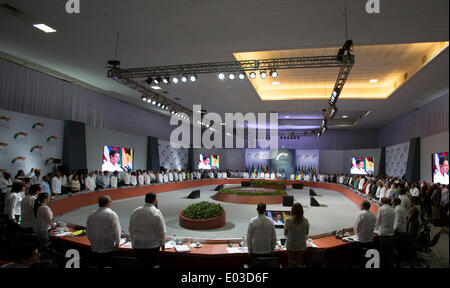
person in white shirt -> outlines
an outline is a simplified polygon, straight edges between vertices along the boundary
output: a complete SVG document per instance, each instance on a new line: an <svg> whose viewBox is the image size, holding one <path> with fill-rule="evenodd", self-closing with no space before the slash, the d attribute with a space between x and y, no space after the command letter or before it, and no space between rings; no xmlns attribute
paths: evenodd
<svg viewBox="0 0 450 288"><path fill-rule="evenodd" d="M208 174L208 176L211 180L212 179L214 178L214 174L211 170Z"/></svg>
<svg viewBox="0 0 450 288"><path fill-rule="evenodd" d="M150 185L151 183L150 172L148 171L149 172L144 172L144 185Z"/></svg>
<svg viewBox="0 0 450 288"><path fill-rule="evenodd" d="M406 233L407 216L408 214L407 210L401 205L401 199L399 198L395 198L393 202L394 206L395 216L394 225L394 229L396 233Z"/></svg>
<svg viewBox="0 0 450 288"><path fill-rule="evenodd" d="M394 209L390 206L391 201L387 198L382 198L381 201L382 206L378 209L377 219L376 224L376 229L378 229L378 234L380 237L387 236L394 236L395 232L394 229L395 213Z"/></svg>
<svg viewBox="0 0 450 288"><path fill-rule="evenodd" d="M152 183L156 182L157 179L155 174L152 169L151 171L150 169L149 177L150 175L150 183Z"/></svg>
<svg viewBox="0 0 450 288"><path fill-rule="evenodd" d="M142 171L139 171L137 175L138 183L140 186L144 185L144 176Z"/></svg>
<svg viewBox="0 0 450 288"><path fill-rule="evenodd" d="M358 190L361 191L362 191L363 188L366 180L364 179L366 178L361 178L358 185Z"/></svg>
<svg viewBox="0 0 450 288"><path fill-rule="evenodd" d="M121 232L121 228L118 216L114 211L110 209L111 205L111 198L107 195L99 196L98 204L99 208L93 212L88 216L87 223L86 233L91 245L91 250L95 257L99 268L102 268L110 266L112 257L114 252L118 247L120 243Z"/></svg>
<svg viewBox="0 0 450 288"><path fill-rule="evenodd" d="M271 172L270 179L276 179L276 176L274 172Z"/></svg>
<svg viewBox="0 0 450 288"><path fill-rule="evenodd" d="M71 181L71 192L74 192L75 193L80 191L81 189L81 185L79 180L78 179L78 175L75 174L72 178Z"/></svg>
<svg viewBox="0 0 450 288"><path fill-rule="evenodd" d="M110 182L111 188L116 188L118 187L119 173L118 171L115 171L112 176L111 175Z"/></svg>
<svg viewBox="0 0 450 288"><path fill-rule="evenodd" d="M372 185L374 185L376 184L373 184L371 180L369 180L367 184L364 192L366 195L370 195L370 190Z"/></svg>
<svg viewBox="0 0 450 288"><path fill-rule="evenodd" d="M382 185L379 193L379 201L384 197L389 198L387 193L386 186L387 185L383 185L382 181L381 184Z"/></svg>
<svg viewBox="0 0 450 288"><path fill-rule="evenodd" d="M222 178L222 173L220 170L217 174L217 178L220 179Z"/></svg>
<svg viewBox="0 0 450 288"><path fill-rule="evenodd" d="M252 174L251 172L250 179L256 179L256 172L253 172Z"/></svg>
<svg viewBox="0 0 450 288"><path fill-rule="evenodd" d="M145 267L153 267L156 263L156 261L160 248L164 250L166 229L164 219L162 213L157 207L158 203L155 193L147 193L145 196L145 204L142 206L135 209L130 216L129 230L133 248L136 256Z"/></svg>
<svg viewBox="0 0 450 288"><path fill-rule="evenodd" d="M420 184L416 183L414 184L413 184L411 189L410 190L411 197L419 197L420 194L419 185Z"/></svg>
<svg viewBox="0 0 450 288"><path fill-rule="evenodd" d="M39 183L31 185L29 190L28 195L23 198L21 202L21 221L20 225L24 234L32 234L34 226L35 219L34 218L34 205L38 195L40 194L42 188Z"/></svg>
<svg viewBox="0 0 450 288"><path fill-rule="evenodd" d="M131 171L126 171L128 172L124 173L123 178L124 183L126 186L130 186L131 184L131 177L132 179Z"/></svg>
<svg viewBox="0 0 450 288"><path fill-rule="evenodd" d="M173 175L174 173L173 177L174 175L174 181L182 181L181 177L181 173L179 171L175 170L174 169Z"/></svg>
<svg viewBox="0 0 450 288"><path fill-rule="evenodd" d="M248 172L244 172L243 174L243 178L246 179L250 178L249 177L249 173Z"/></svg>
<svg viewBox="0 0 450 288"><path fill-rule="evenodd" d="M42 178L40 172L40 170L36 170L38 169L34 170L34 173L35 175L31 177L31 183L32 185L36 184L40 184L42 182Z"/></svg>
<svg viewBox="0 0 450 288"><path fill-rule="evenodd" d="M311 181L311 176L308 174L306 174L305 177L305 181Z"/></svg>
<svg viewBox="0 0 450 288"><path fill-rule="evenodd" d="M404 207L406 211L410 211L409 210L411 206L411 203L409 198L406 192L405 188L402 187L399 192L400 195L398 197L401 201L401 206L403 206Z"/></svg>
<svg viewBox="0 0 450 288"><path fill-rule="evenodd" d="M386 190L385 194L386 196L386 198L391 199L392 195L392 184L388 182L387 182L385 186Z"/></svg>
<svg viewBox="0 0 450 288"><path fill-rule="evenodd" d="M266 209L266 204L261 202L257 206L258 216L251 219L250 223L248 227L246 241L247 239L248 253L253 257L258 257L270 255L272 254L275 248L276 244L276 235L274 222L270 218L265 215Z"/></svg>
<svg viewBox="0 0 450 288"><path fill-rule="evenodd" d="M448 160L446 157L442 156L439 159L439 170L434 173L433 182L447 185L449 184L449 173L448 175L449 167Z"/></svg>
<svg viewBox="0 0 450 288"><path fill-rule="evenodd" d="M61 180L61 184L63 191L67 191L67 189L69 186L68 179L66 175L62 173L60 178Z"/></svg>
<svg viewBox="0 0 450 288"><path fill-rule="evenodd" d="M61 173L58 171L57 171L55 176L52 179L51 185L52 193L53 195L57 195L61 194L62 181L61 177Z"/></svg>
<svg viewBox="0 0 450 288"><path fill-rule="evenodd" d="M181 180L184 181L186 180L186 174L184 170L183 170L181 174Z"/></svg>
<svg viewBox="0 0 450 288"><path fill-rule="evenodd" d="M376 222L376 218L374 214L370 210L371 205L369 201L365 200L361 203L361 211L357 218L356 222L354 226L354 232L358 239L359 245L360 243L361 248L368 248L372 247L374 238L373 236Z"/></svg>
<svg viewBox="0 0 450 288"><path fill-rule="evenodd" d="M96 186L95 182L95 178L94 173L92 170L87 178L86 176L85 183L85 190L90 191L95 191Z"/></svg>
<svg viewBox="0 0 450 288"><path fill-rule="evenodd" d="M19 222L21 215L21 202L23 198L21 195L22 192L25 192L25 185L20 181L16 181L14 182L13 182L11 190L8 195L6 200L6 213L11 223L15 225Z"/></svg>
<svg viewBox="0 0 450 288"><path fill-rule="evenodd" d="M162 172L157 172L156 175L158 179L158 183L163 183L164 181L163 180L163 176Z"/></svg>
<svg viewBox="0 0 450 288"><path fill-rule="evenodd" d="M109 153L109 162L108 160L104 163L102 165L102 171L110 171L108 172L120 171L118 172L124 171L123 166L122 168L119 164L120 160L120 155L119 151L112 149Z"/></svg>
<svg viewBox="0 0 450 288"><path fill-rule="evenodd" d="M381 191L383 187L383 185L382 181L378 181L376 185L377 185L376 195L375 193L376 200L377 199L381 199L382 197L380 195Z"/></svg>
<svg viewBox="0 0 450 288"><path fill-rule="evenodd" d="M169 182L169 178L167 170L166 170L163 175L163 179L164 183L168 183Z"/></svg>
<svg viewBox="0 0 450 288"><path fill-rule="evenodd" d="M227 172L223 172L222 174L222 178L226 179L228 176L227 177Z"/></svg>
<svg viewBox="0 0 450 288"><path fill-rule="evenodd" d="M131 173L130 181L130 185L132 186L136 186L137 184L137 180L136 173L134 172Z"/></svg>
<svg viewBox="0 0 450 288"><path fill-rule="evenodd" d="M35 218L33 230L39 240L40 248L47 248L49 243L50 235L50 230L56 228L53 219L53 213L51 209L47 205L50 198L50 195L46 193L40 193L35 201L34 208L34 214Z"/></svg>
<svg viewBox="0 0 450 288"><path fill-rule="evenodd" d="M169 182L173 182L174 180L174 176L172 170L170 170L168 174L168 180Z"/></svg>
<svg viewBox="0 0 450 288"><path fill-rule="evenodd" d="M102 177L101 175L102 179L103 187L106 188L110 188L110 181L111 183L109 173L108 171L104 171Z"/></svg>
<svg viewBox="0 0 450 288"><path fill-rule="evenodd" d="M351 174L365 175L368 173L363 169L364 167L364 161L360 159L356 160L356 166L352 167L351 172Z"/></svg>
<svg viewBox="0 0 450 288"><path fill-rule="evenodd" d="M76 171L72 171L72 174L68 176L68 183L70 184L74 176L78 174L77 173Z"/></svg>

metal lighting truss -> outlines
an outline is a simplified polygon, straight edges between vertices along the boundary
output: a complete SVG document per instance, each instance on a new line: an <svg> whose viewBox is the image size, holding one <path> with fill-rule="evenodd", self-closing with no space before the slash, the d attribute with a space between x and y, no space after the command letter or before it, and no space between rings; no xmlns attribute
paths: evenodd
<svg viewBox="0 0 450 288"><path fill-rule="evenodd" d="M331 111L334 107L336 113L335 105L354 63L354 57L349 50L345 49L346 54L339 53L333 56L323 56L301 57L251 60L238 61L218 62L191 64L122 69L116 65L111 68L107 73L108 77L113 79L141 93L145 96L170 106L172 110L186 113L190 118L192 115L192 111L174 102L151 89L143 79L158 77L185 76L209 73L232 73L250 71L266 71L288 69L329 68L335 67L340 69L336 83L334 87L335 95L330 98L330 106L325 115L327 117L326 121L332 118ZM163 113L170 113L164 110Z"/></svg>

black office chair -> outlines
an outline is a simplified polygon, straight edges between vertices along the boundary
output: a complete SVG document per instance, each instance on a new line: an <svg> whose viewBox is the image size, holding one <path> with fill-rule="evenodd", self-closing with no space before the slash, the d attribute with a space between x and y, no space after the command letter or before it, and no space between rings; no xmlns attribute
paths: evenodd
<svg viewBox="0 0 450 288"><path fill-rule="evenodd" d="M380 268L391 268L393 267L394 259L394 249L397 236L380 236L379 247L381 262Z"/></svg>
<svg viewBox="0 0 450 288"><path fill-rule="evenodd" d="M133 257L115 256L113 256L111 260L113 269L114 268L128 268L133 269L142 268L142 265L137 258Z"/></svg>
<svg viewBox="0 0 450 288"><path fill-rule="evenodd" d="M412 242L415 236L414 234L409 233L405 233L400 235L399 235L396 240L394 246L395 244L395 262L398 268L399 266L400 268L400 263L404 262L408 262L412 257Z"/></svg>
<svg viewBox="0 0 450 288"><path fill-rule="evenodd" d="M313 248L309 249L307 248L311 253L305 254L303 260L303 262L307 268L325 268L327 265L327 255L328 249L324 248Z"/></svg>
<svg viewBox="0 0 450 288"><path fill-rule="evenodd" d="M250 267L247 267L247 265L243 266L246 268L281 268L280 262L278 257L258 257L256 258L252 258L251 262Z"/></svg>

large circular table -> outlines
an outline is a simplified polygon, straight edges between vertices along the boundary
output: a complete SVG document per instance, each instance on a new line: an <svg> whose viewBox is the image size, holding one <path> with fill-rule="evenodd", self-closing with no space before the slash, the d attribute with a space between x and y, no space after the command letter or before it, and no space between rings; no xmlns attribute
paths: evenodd
<svg viewBox="0 0 450 288"><path fill-rule="evenodd" d="M149 187L153 193L162 193L170 191L209 185L234 184L239 184L243 181L249 181L249 179L205 179L171 183L103 190L92 192L65 195L49 204L55 217L84 206L92 205L98 203L98 198L102 195L109 195L113 201L120 199L142 196L149 192ZM174 248L161 251L159 259L160 264L165 267L227 267L238 268L250 262L250 256L246 253L228 253L229 242L234 247L239 247L239 239L227 239L226 241L218 239L207 239L202 244L202 248L191 248L191 252L176 252ZM304 263L316 253L326 249L327 267L340 267L352 265L352 260L350 256L355 251L355 242L344 242L333 235L334 230L328 233L307 236L313 239L317 248L308 247L305 252ZM360 194L353 191L348 187L342 185L330 183L285 180L286 184L301 183L306 187L319 188L335 191L344 195L355 204L359 206L365 198ZM78 249L81 255L88 255L90 248L90 243L86 236L70 237L57 237L52 234L52 241L59 249ZM116 252L117 256L132 257L133 253L131 248L119 247ZM279 257L282 265L287 268L287 254L285 250L276 250L275 255ZM378 210L376 203L372 203L370 211L376 215Z"/></svg>

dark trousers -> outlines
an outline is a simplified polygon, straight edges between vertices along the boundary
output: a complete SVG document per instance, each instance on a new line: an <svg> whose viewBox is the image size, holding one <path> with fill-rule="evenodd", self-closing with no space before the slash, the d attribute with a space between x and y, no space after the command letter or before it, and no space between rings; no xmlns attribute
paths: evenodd
<svg viewBox="0 0 450 288"><path fill-rule="evenodd" d="M133 249L136 257L141 263L144 267L148 268L152 268L153 267L157 264L157 260L160 248L161 247L156 247L158 248L146 249Z"/></svg>
<svg viewBox="0 0 450 288"><path fill-rule="evenodd" d="M111 252L103 253L92 252L93 259L98 268L102 268L111 267L112 265L112 258L114 255L114 251Z"/></svg>

